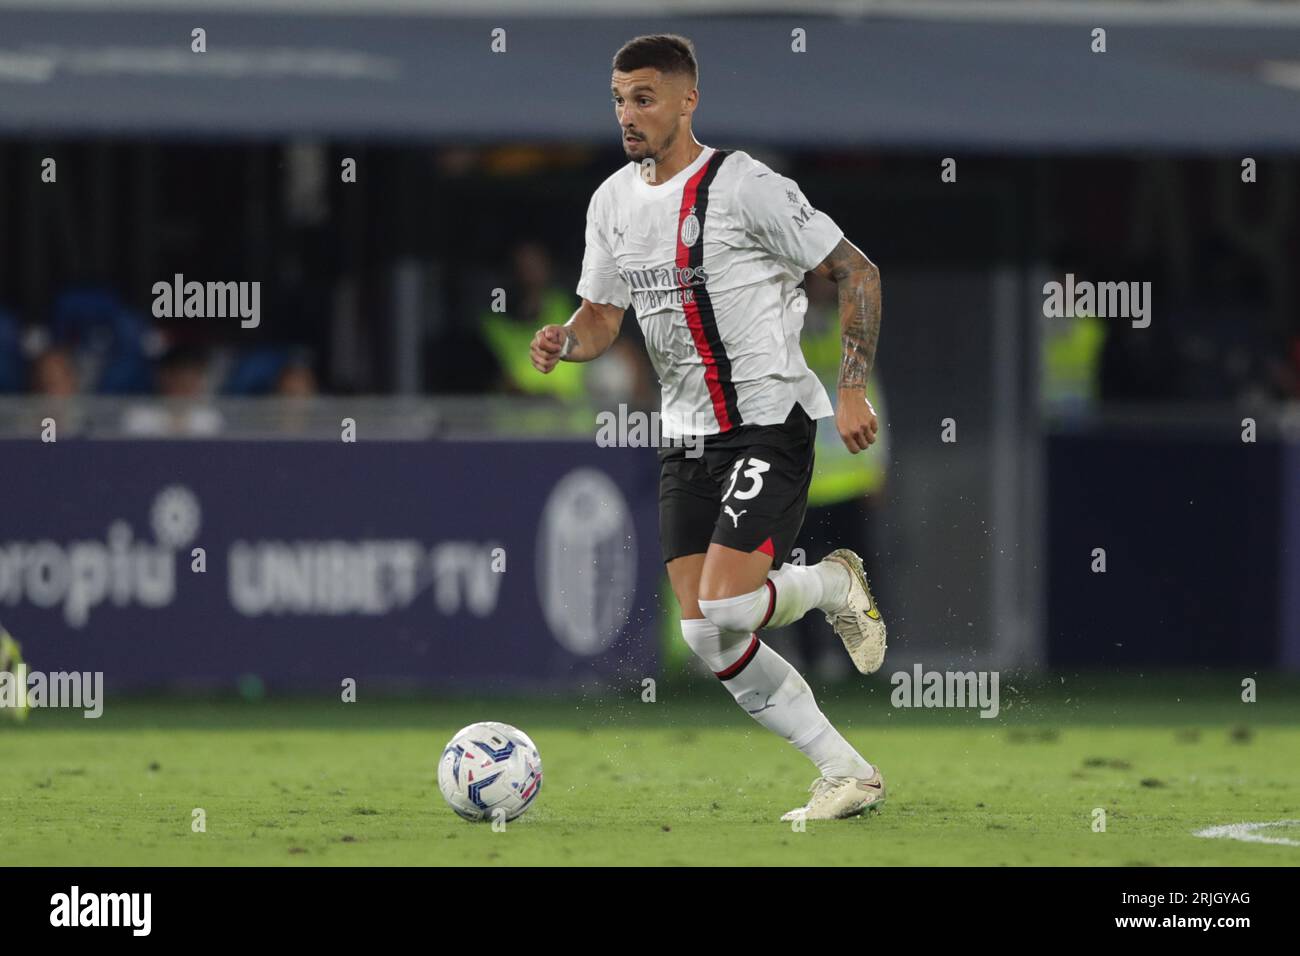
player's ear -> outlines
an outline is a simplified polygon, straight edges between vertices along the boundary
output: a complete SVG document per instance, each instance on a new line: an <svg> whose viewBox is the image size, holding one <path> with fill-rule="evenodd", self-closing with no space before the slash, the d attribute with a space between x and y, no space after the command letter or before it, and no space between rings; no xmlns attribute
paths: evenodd
<svg viewBox="0 0 1300 956"><path fill-rule="evenodd" d="M688 116L692 115L698 105L699 97L698 88L692 88L686 93L683 104L683 114Z"/></svg>
<svg viewBox="0 0 1300 956"><path fill-rule="evenodd" d="M681 103L683 115L692 112L698 101L698 90L688 75L678 73L670 78L669 83L682 96Z"/></svg>

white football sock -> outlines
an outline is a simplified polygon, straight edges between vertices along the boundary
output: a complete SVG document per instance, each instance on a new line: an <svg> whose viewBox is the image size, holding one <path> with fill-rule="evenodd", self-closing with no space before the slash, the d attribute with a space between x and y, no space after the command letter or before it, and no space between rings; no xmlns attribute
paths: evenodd
<svg viewBox="0 0 1300 956"><path fill-rule="evenodd" d="M764 627L776 628L787 625L801 618L812 608L829 611L844 605L851 582L847 571L840 563L824 561L809 567L787 564L770 573L764 586L748 594L713 600L698 600L699 605L707 619L725 631L752 632Z"/></svg>
<svg viewBox="0 0 1300 956"><path fill-rule="evenodd" d="M766 584L756 590L742 595L712 600L699 599L698 603L707 620L725 633L730 632L746 635L760 628L770 609L772 592L770 585Z"/></svg>
<svg viewBox="0 0 1300 956"><path fill-rule="evenodd" d="M760 724L785 738L814 762L824 776L871 777L873 768L830 723L818 707L811 689L802 676L781 656L751 633L721 631L707 619L686 619L681 621L684 639L718 676L740 706Z"/></svg>
<svg viewBox="0 0 1300 956"><path fill-rule="evenodd" d="M770 585L775 592L773 613L764 626L781 627L800 619L811 609L816 608L825 612L841 607L847 599L850 583L849 572L840 563L823 561L811 566L787 564L769 574Z"/></svg>
<svg viewBox="0 0 1300 956"><path fill-rule="evenodd" d="M867 779L873 775L874 767L859 754L829 721L824 731L801 749L818 767L823 776L849 776Z"/></svg>
<svg viewBox="0 0 1300 956"><path fill-rule="evenodd" d="M703 660L715 676L735 664L749 648L753 634L721 630L707 619L681 619L680 624L684 640L694 653Z"/></svg>

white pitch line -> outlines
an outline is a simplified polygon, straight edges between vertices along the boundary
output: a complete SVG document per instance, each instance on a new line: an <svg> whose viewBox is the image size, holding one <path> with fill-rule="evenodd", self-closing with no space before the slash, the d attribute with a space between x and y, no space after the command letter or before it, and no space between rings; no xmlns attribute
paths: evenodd
<svg viewBox="0 0 1300 956"><path fill-rule="evenodd" d="M1209 838L1225 838L1243 841L1279 845L1300 846L1300 841L1286 837L1270 837L1254 832L1266 828L1284 826L1300 826L1300 820L1281 820L1281 821L1250 823L1237 823L1210 827L1194 832L1193 836Z"/></svg>

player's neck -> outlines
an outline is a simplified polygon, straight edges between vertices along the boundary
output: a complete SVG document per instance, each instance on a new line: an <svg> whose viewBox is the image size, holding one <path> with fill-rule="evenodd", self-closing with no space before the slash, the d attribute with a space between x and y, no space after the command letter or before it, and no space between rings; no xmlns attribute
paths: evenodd
<svg viewBox="0 0 1300 956"><path fill-rule="evenodd" d="M655 172L655 181L652 185L661 184L670 180L680 172L692 164L701 154L705 148L695 140L691 133L688 138L675 143L669 155L664 157L657 165Z"/></svg>

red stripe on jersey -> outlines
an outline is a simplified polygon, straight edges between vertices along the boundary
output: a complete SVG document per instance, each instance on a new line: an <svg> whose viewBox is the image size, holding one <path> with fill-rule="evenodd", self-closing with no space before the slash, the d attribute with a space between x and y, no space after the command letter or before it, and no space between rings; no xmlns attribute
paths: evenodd
<svg viewBox="0 0 1300 956"><path fill-rule="evenodd" d="M720 378L717 359L707 339L696 298L693 294L688 302L683 295L684 314L698 353L703 363L705 380L720 431L727 431L733 426ZM719 157L716 152L687 182L683 189L676 239L676 264L681 270L689 266L691 249L683 243L681 236L683 222L697 204L697 197L700 184ZM696 242L703 242L703 229Z"/></svg>

